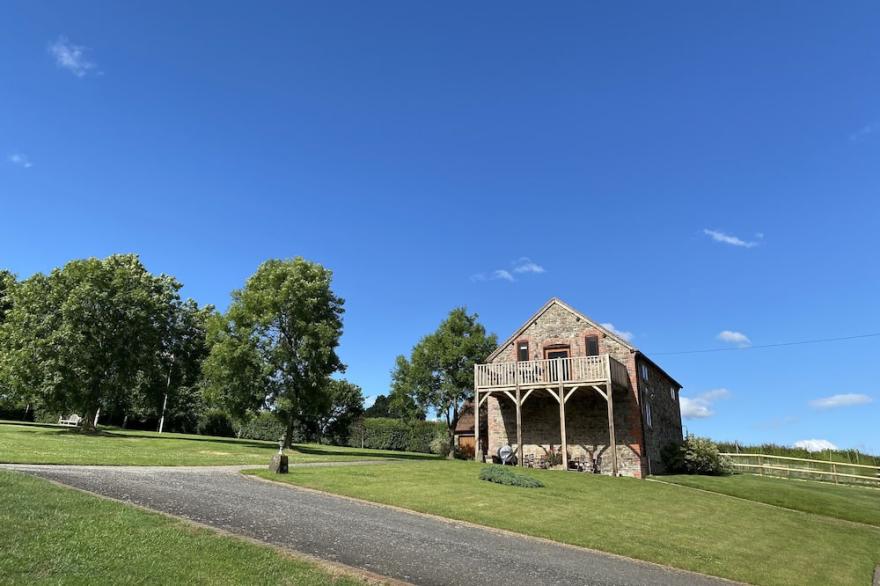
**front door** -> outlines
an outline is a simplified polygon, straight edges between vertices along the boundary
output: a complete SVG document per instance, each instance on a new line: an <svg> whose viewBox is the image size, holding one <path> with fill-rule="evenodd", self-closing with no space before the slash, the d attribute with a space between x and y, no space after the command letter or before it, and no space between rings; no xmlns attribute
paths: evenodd
<svg viewBox="0 0 880 586"><path fill-rule="evenodd" d="M545 350L545 358L549 360L557 359L561 358L564 359L569 357L569 348L549 348ZM548 365L548 368L551 381L555 382L559 380L559 363L553 362ZM569 380L569 361L562 361L561 365L562 369L562 376L563 380Z"/></svg>

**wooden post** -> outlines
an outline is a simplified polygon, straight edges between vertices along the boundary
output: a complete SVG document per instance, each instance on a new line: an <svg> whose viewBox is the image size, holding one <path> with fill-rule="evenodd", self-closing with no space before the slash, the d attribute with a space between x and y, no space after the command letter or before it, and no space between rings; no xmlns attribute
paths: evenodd
<svg viewBox="0 0 880 586"><path fill-rule="evenodd" d="M607 402L609 433L609 446L612 457L612 475L617 476L619 472L615 430L614 421L613 396L613 391L612 384L609 382L607 389Z"/></svg>
<svg viewBox="0 0 880 586"><path fill-rule="evenodd" d="M479 416L480 412L480 398L478 389L475 388L474 395L474 420L475 430L474 428L475 436L475 461L479 462L483 462L483 457L480 433L480 420Z"/></svg>
<svg viewBox="0 0 880 586"><path fill-rule="evenodd" d="M612 456L612 475L616 477L619 472L618 457L616 447L616 436L614 422L613 395L613 382L611 372L611 363L610 354L605 354L606 372L608 378L607 389L607 404L609 432L609 445Z"/></svg>
<svg viewBox="0 0 880 586"><path fill-rule="evenodd" d="M557 364L558 392L559 396L560 412L561 444L563 470L567 471L568 467L567 446L565 412L564 382L562 375L562 359L557 358Z"/></svg>
<svg viewBox="0 0 880 586"><path fill-rule="evenodd" d="M520 467L524 466L523 459L522 434L521 395L521 391L518 382L515 396L516 400L516 422L517 444L517 462Z"/></svg>
<svg viewBox="0 0 880 586"><path fill-rule="evenodd" d="M839 478L838 480L837 472L836 463L832 463L832 471L835 484L839 483Z"/></svg>

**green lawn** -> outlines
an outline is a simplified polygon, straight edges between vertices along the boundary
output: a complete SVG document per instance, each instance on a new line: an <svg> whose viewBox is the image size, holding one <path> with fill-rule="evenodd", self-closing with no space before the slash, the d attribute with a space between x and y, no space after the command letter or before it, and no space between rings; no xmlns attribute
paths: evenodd
<svg viewBox="0 0 880 586"><path fill-rule="evenodd" d="M840 485L804 480L791 480L742 474L728 477L686 476L669 476L657 477L660 480L796 510L868 524L880 527L880 489L845 485Z"/></svg>
<svg viewBox="0 0 880 586"><path fill-rule="evenodd" d="M758 584L787 585L870 584L875 564L880 563L880 530L857 526L832 518L778 509L678 486L631 479L537 470L524 471L546 483L546 488L526 489L489 483L477 479L481 465L470 462L438 461L382 464L374 466L298 469L283 477L259 470L252 473L276 480L559 541L700 572Z"/></svg>
<svg viewBox="0 0 880 586"><path fill-rule="evenodd" d="M55 486L46 481L11 472L0 471L0 584L136 584L154 583L159 584L356 584L362 581L247 541L222 535L153 513Z"/></svg>
<svg viewBox="0 0 880 586"><path fill-rule="evenodd" d="M0 463L78 464L87 465L208 465L267 464L278 448L278 443L206 436L135 431L117 429L105 430L93 435L58 426L0 423ZM433 455L360 449L312 444L303 444L288 452L291 464L324 461L343 461L384 458L435 459Z"/></svg>

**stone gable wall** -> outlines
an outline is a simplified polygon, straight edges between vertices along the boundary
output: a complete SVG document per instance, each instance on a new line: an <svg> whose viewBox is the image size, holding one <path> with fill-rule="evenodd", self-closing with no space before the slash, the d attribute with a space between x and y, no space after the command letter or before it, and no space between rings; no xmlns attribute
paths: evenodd
<svg viewBox="0 0 880 586"><path fill-rule="evenodd" d="M647 461L643 457L642 423L636 388L636 369L634 352L560 305L554 304L499 353L492 362L496 363L516 361L516 346L518 342L529 341L529 360L544 359L544 349L551 345L569 344L571 356L586 356L586 336L594 335L598 336L600 354L608 354L626 366L630 380L630 391L616 390L614 396L615 424L619 469L622 474L639 477L647 475ZM611 458L608 449L607 403L594 389L580 389L574 393L566 404L566 427L568 450L572 457L601 454L603 472L611 472ZM523 406L523 454L545 454L551 446L558 448L561 442L558 402L545 391L536 390ZM504 395L493 394L488 400L488 448L490 456L496 454L499 447L506 444L516 447L516 428L515 405Z"/></svg>

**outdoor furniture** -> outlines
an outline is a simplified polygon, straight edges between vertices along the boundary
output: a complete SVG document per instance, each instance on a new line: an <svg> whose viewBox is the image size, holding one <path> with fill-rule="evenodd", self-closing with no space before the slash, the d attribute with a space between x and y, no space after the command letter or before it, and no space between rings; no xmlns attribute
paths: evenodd
<svg viewBox="0 0 880 586"><path fill-rule="evenodd" d="M63 416L59 418L58 424L72 427L76 427L80 425L82 418L76 414L72 414L66 419L64 419Z"/></svg>
<svg viewBox="0 0 880 586"><path fill-rule="evenodd" d="M526 467L533 468L535 467L535 455L533 454L526 454L524 457L524 464Z"/></svg>
<svg viewBox="0 0 880 586"><path fill-rule="evenodd" d="M537 462L537 467L541 469L545 469L548 467L547 464L547 460L546 456L542 455L538 457Z"/></svg>

